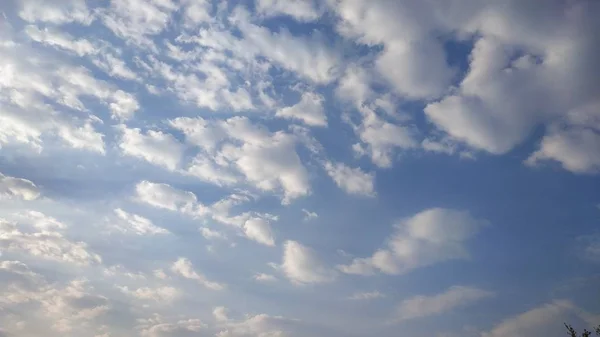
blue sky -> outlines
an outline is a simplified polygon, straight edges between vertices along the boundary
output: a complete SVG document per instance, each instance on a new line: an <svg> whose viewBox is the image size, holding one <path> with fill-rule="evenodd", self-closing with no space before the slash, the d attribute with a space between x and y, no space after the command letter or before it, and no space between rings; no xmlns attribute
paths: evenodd
<svg viewBox="0 0 600 337"><path fill-rule="evenodd" d="M66 0L62 1L12 0L0 5L0 336L185 337L405 336L467 337L562 336L562 321L589 328L600 323L600 230L600 98L598 19L600 5L594 1L540 1L284 0L212 1L208 0Z"/></svg>

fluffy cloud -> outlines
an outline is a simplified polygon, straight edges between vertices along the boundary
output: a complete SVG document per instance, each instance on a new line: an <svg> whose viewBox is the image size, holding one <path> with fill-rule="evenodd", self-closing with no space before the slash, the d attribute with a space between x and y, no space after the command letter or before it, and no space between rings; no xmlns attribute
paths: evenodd
<svg viewBox="0 0 600 337"><path fill-rule="evenodd" d="M337 266L343 273L368 275L377 270L389 274L403 274L417 268L454 259L464 259L469 257L469 253L465 245L466 241L478 232L487 222L472 217L468 212L439 208L433 208L421 212L400 222L395 228L395 232L387 241L387 246L378 250L369 258L355 258L351 264Z"/></svg>
<svg viewBox="0 0 600 337"><path fill-rule="evenodd" d="M375 177L373 173L365 173L359 168L351 168L341 163L325 162L325 168L328 174L340 188L350 194L369 196L375 196L374 183Z"/></svg>
<svg viewBox="0 0 600 337"><path fill-rule="evenodd" d="M206 325L200 319L186 319L168 320L158 314L154 314L152 317L148 318L139 319L136 328L141 336L148 337L184 336L187 336L191 334L196 334L206 328Z"/></svg>
<svg viewBox="0 0 600 337"><path fill-rule="evenodd" d="M321 283L333 281L336 276L335 272L327 267L320 259L314 250L295 241L285 241L284 246L283 260L281 267L287 278L294 283L299 284Z"/></svg>
<svg viewBox="0 0 600 337"><path fill-rule="evenodd" d="M154 183L146 181L141 181L136 187L136 198L140 201L155 207L179 212L195 218L210 218L226 225L231 225L242 231L245 236L249 239L268 246L274 246L275 242L270 223L273 220L278 220L275 216L253 212L245 212L235 215L230 215L231 207L238 205L249 200L246 196L234 194L220 200L209 206L205 205L198 201L196 195L191 192L178 189L166 184ZM207 228L202 228L201 232L204 237L208 239L225 238L222 234Z"/></svg>
<svg viewBox="0 0 600 337"><path fill-rule="evenodd" d="M156 1L151 2L135 0L135 1L116 0L110 3L110 7L101 12L100 16L105 26L111 30L116 35L132 43L147 47L154 47L150 36L158 34L165 29L170 19L171 12L177 9L177 5L172 0Z"/></svg>
<svg viewBox="0 0 600 337"><path fill-rule="evenodd" d="M282 118L296 120L298 120L309 126L318 126L323 127L327 126L327 118L324 111L323 104L323 97L317 94L310 92L303 93L299 102L292 106L282 108L276 112L276 116Z"/></svg>
<svg viewBox="0 0 600 337"><path fill-rule="evenodd" d="M194 280L205 287L212 290L221 290L225 288L225 285L216 282L210 281L203 275L194 270L194 268L190 260L186 258L180 258L171 266L171 271L187 279Z"/></svg>
<svg viewBox="0 0 600 337"><path fill-rule="evenodd" d="M179 290L175 288L167 286L159 287L155 288L145 287L134 289L129 289L127 286L118 288L126 295L131 296L140 300L152 301L160 303L171 302L178 298L181 294Z"/></svg>
<svg viewBox="0 0 600 337"><path fill-rule="evenodd" d="M148 182L150 181L141 181L136 186L136 196L139 201L143 202L155 207L191 214L202 214L203 205L199 204L195 194L191 192L177 189L167 184Z"/></svg>
<svg viewBox="0 0 600 337"><path fill-rule="evenodd" d="M123 125L118 127L122 134L119 146L122 150L124 154L143 159L153 164L165 167L169 170L173 171L178 168L180 162L184 151L183 145L178 142L172 135L160 131L148 130L144 135L141 130L136 128L130 129Z"/></svg>
<svg viewBox="0 0 600 337"><path fill-rule="evenodd" d="M25 144L39 151L43 148L42 142L57 139L64 144L76 149L84 149L105 154L104 135L96 130L95 126L100 120L90 112L88 101L92 98L111 111L112 117L122 119L131 117L139 107L136 98L131 94L119 89L110 83L97 79L87 68L71 64L67 58L58 56L43 49L15 41L12 27L4 25L0 40L9 42L0 44L0 54L4 62L0 67L3 75L0 85L4 93L0 98L3 112L0 118L0 144ZM74 42L67 36L56 33L52 30L43 31L30 27L26 29L33 38L55 47L69 48L83 54L89 47L83 42Z"/></svg>
<svg viewBox="0 0 600 337"><path fill-rule="evenodd" d="M393 159L392 157L397 149L401 149L405 150L412 149L418 146L416 139L416 131L411 127L399 124L392 123L387 121L376 113L372 108L364 107L360 109L363 119L361 125L353 125L355 132L359 137L361 141L353 146L354 151L359 155L366 155L370 156L373 163L380 167L385 168L392 166Z"/></svg>
<svg viewBox="0 0 600 337"><path fill-rule="evenodd" d="M50 283L41 275L31 270L24 263L17 261L1 261L0 266L0 273L4 282L8 281L0 292L0 304L10 312L14 312L12 319L16 321L26 319L30 325L16 325L15 333L36 335L45 333L68 334L81 334L100 331L100 324L96 321L111 309L111 303L106 297L96 294L93 287L84 279L75 279L64 284ZM23 317L19 312L27 312L27 317Z"/></svg>
<svg viewBox="0 0 600 337"><path fill-rule="evenodd" d="M197 162L193 163L189 170L207 180L219 184L236 183L235 172L245 178L247 182L264 191L283 191L283 202L288 203L297 198L308 195L310 191L307 172L296 151L297 140L295 136L281 131L272 133L262 127L253 124L247 117L235 117L222 121L209 121L199 118L178 118L170 122L173 127L183 132L186 137L186 141L200 148L212 157L212 163L206 156L200 161L200 168Z"/></svg>
<svg viewBox="0 0 600 337"><path fill-rule="evenodd" d="M431 296L416 296L402 301L398 306L396 313L396 319L400 321L415 319L435 315L441 314L445 312L450 311L459 307L468 305L489 297L494 296L491 292L472 287L458 286L453 286L442 293Z"/></svg>
<svg viewBox="0 0 600 337"><path fill-rule="evenodd" d="M247 220L244 224L244 230L247 237L262 244L269 246L274 246L275 242L269 222L265 219L259 218L252 218Z"/></svg>
<svg viewBox="0 0 600 337"><path fill-rule="evenodd" d="M444 93L450 82L454 73L446 63L443 47L427 29L431 29L432 18L436 13L434 8L429 8L405 1L398 2L383 0L365 2L348 0L331 1L333 9L340 18L337 28L342 35L367 45L383 45L383 50L375 62L376 69L398 92L409 98L434 98ZM381 22L389 23L383 26Z"/></svg>
<svg viewBox="0 0 600 337"><path fill-rule="evenodd" d="M119 224L116 224L112 227L124 233L128 233L130 232L137 235L147 235L166 234L170 232L162 228L156 226L148 219L136 214L129 213L119 208L115 209L115 213L120 220L121 220Z"/></svg>
<svg viewBox="0 0 600 337"><path fill-rule="evenodd" d="M21 2L20 1L19 17L24 20L30 22L42 22L54 24L63 24L77 22L75 23L89 24L94 19L86 5L86 2L82 0L69 0L62 2L58 5L54 4L48 4L42 1L36 0L26 0Z"/></svg>
<svg viewBox="0 0 600 337"><path fill-rule="evenodd" d="M38 198L40 194L40 190L32 181L25 179L8 176L0 173L0 199L10 199L17 198L25 200L33 200Z"/></svg>
<svg viewBox="0 0 600 337"><path fill-rule="evenodd" d="M222 330L215 335L218 337L244 337L249 336L271 337L287 336L292 327L299 322L295 320L279 316L273 316L265 314L251 315L247 315L245 319L241 320L236 320L229 318L226 314L227 309L223 307L216 307L213 312L218 322L221 322Z"/></svg>
<svg viewBox="0 0 600 337"><path fill-rule="evenodd" d="M552 4L523 21L519 15L527 6L516 2L506 7L493 5L483 10L474 12L469 24L460 28L480 34L471 53L469 71L461 83L457 93L446 97L439 102L428 105L425 112L433 122L452 136L475 148L498 154L505 153L524 141L537 125L560 121L568 129L573 127L568 118L563 118L572 110L582 109L596 100L600 86L597 79L588 77L597 67L589 61L597 57L597 38L591 33L597 26L592 14L599 8L590 2ZM594 169L595 151L589 164L581 164L581 151L590 150L590 137L585 130L582 135L574 135L575 131L557 134L552 126L542 141L541 149L534 156L532 161L539 159L552 159L563 163L564 168L578 172L588 169ZM574 155L571 160L561 156L568 150Z"/></svg>
<svg viewBox="0 0 600 337"><path fill-rule="evenodd" d="M313 21L319 18L320 16L319 10L313 1L299 0L258 0L256 4L258 12L266 16L288 15L299 21Z"/></svg>
<svg viewBox="0 0 600 337"><path fill-rule="evenodd" d="M4 250L33 256L50 260L72 263L78 265L87 265L101 262L100 256L88 250L87 244L83 242L72 242L59 231L60 227L52 231L50 226L37 225L34 229L40 228L40 231L31 230L21 223L10 222L4 219L0 219L0 246ZM21 231L22 228L28 231Z"/></svg>

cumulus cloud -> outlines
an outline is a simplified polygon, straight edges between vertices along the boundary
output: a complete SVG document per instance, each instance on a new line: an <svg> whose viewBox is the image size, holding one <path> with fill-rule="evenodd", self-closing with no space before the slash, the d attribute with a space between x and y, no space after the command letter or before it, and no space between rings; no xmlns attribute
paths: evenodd
<svg viewBox="0 0 600 337"><path fill-rule="evenodd" d="M355 258L349 265L341 265L337 268L345 273L366 275L373 274L376 270L388 274L403 274L417 268L455 259L465 259L470 256L466 246L466 241L476 234L482 226L486 225L486 221L474 218L468 212L439 208L432 208L419 213L398 223L395 227L395 232L387 241L386 247L378 249L371 257L363 258Z"/></svg>
<svg viewBox="0 0 600 337"><path fill-rule="evenodd" d="M59 4L50 4L37 0L27 0L20 2L19 15L21 19L30 22L41 22L59 25L69 23L74 23L89 24L93 19L93 17L86 5L86 2L82 0L69 0L62 2Z"/></svg>
<svg viewBox="0 0 600 337"><path fill-rule="evenodd" d="M38 198L40 194L39 188L31 181L26 179L13 177L4 175L5 174L0 173L0 199L11 199L16 198L26 200L34 200Z"/></svg>
<svg viewBox="0 0 600 337"><path fill-rule="evenodd" d="M319 18L320 14L315 2L311 0L310 1L302 0L258 0L256 4L258 12L268 17L272 16L285 15L290 16L299 21L313 21Z"/></svg>
<svg viewBox="0 0 600 337"><path fill-rule="evenodd" d="M284 244L283 261L281 267L287 278L294 283L299 284L305 284L331 282L335 279L336 273L324 264L313 249L303 245L295 241L286 241Z"/></svg>
<svg viewBox="0 0 600 337"><path fill-rule="evenodd" d="M136 185L136 199L155 207L179 212L195 218L211 218L216 221L226 225L230 225L235 227L239 230L249 239L268 246L275 246L275 241L270 222L277 220L276 216L254 212L245 212L235 215L229 214L232 207L243 203L249 201L248 197L242 195L234 194L218 201L211 205L204 205L199 201L194 193L175 188L167 184L155 183L147 181L142 181ZM208 239L226 239L225 235L205 227L200 230L203 236Z"/></svg>
<svg viewBox="0 0 600 337"><path fill-rule="evenodd" d="M198 318L168 319L158 314L154 314L152 317L139 319L136 328L140 335L146 337L183 336L193 334L197 334L208 326Z"/></svg>
<svg viewBox="0 0 600 337"><path fill-rule="evenodd" d="M144 1L133 1L117 0L111 2L109 7L100 12L100 16L105 26L109 29L116 35L131 43L146 47L155 47L152 41L151 37L160 33L165 29L170 20L171 13L179 7L172 0L146 2Z"/></svg>
<svg viewBox="0 0 600 337"><path fill-rule="evenodd" d="M179 166L185 148L170 134L159 131L149 130L145 133L136 128L131 129L122 124L118 127L122 134L119 145L124 154L143 159L153 164L164 167L172 171L176 170Z"/></svg>
<svg viewBox="0 0 600 337"><path fill-rule="evenodd" d="M323 97L317 94L310 92L303 93L299 102L294 105L280 109L276 112L276 116L282 118L296 120L298 120L309 126L318 126L323 127L327 126L327 118L324 111L323 104Z"/></svg>
<svg viewBox="0 0 600 337"><path fill-rule="evenodd" d="M119 223L112 226L114 228L122 232L127 233L132 233L138 235L147 235L166 234L170 232L155 225L148 219L136 214L129 213L119 208L118 207L115 211L116 216L120 219Z"/></svg>
<svg viewBox="0 0 600 337"><path fill-rule="evenodd" d="M36 226L41 230L37 231L28 228L22 224L8 221L4 219L0 219L0 246L4 250L33 256L44 259L58 261L80 265L88 265L102 262L101 258L98 254L88 251L88 247L86 243L82 242L75 242L71 241L60 232L61 227L51 231L51 226Z"/></svg>
<svg viewBox="0 0 600 337"><path fill-rule="evenodd" d="M416 296L402 301L398 306L396 312L396 320L402 321L426 317L434 315L438 315L451 310L474 303L494 295L493 293L473 287L459 286L453 286L442 293L431 296Z"/></svg>
<svg viewBox="0 0 600 337"><path fill-rule="evenodd" d="M111 309L111 303L107 297L96 294L93 287L85 279L75 279L63 284L49 282L41 275L30 270L28 266L18 261L8 261L0 263L0 273L5 272L9 274L21 276L8 283L0 292L0 302L2 306L12 312L19 313L23 308L27 308L27 320L31 325L17 325L19 333L39 333L43 330L51 334L79 334L100 331L100 324L96 321ZM18 314L12 317L19 320L24 318Z"/></svg>
<svg viewBox="0 0 600 337"><path fill-rule="evenodd" d="M247 220L244 224L244 229L246 236L250 239L258 242L265 245L270 246L274 246L275 242L269 222L263 218L252 218Z"/></svg>
<svg viewBox="0 0 600 337"><path fill-rule="evenodd" d="M215 240L217 239L222 240L226 240L227 238L224 234L218 231L216 231L206 227L201 227L200 231L203 237L208 240Z"/></svg>
<svg viewBox="0 0 600 337"><path fill-rule="evenodd" d="M361 141L353 146L354 151L359 155L368 155L371 159L373 163L380 167L385 168L391 167L393 162L393 156L397 150L407 150L412 149L418 146L416 139L418 134L412 127L387 121L376 113L372 108L364 107L360 109L363 120L360 125L353 125L355 132L359 137Z"/></svg>
<svg viewBox="0 0 600 337"><path fill-rule="evenodd" d="M155 183L148 181L141 181L136 186L135 190L137 199L154 207L191 214L201 214L203 207L198 201L195 194L175 188L167 184L159 183Z"/></svg>
<svg viewBox="0 0 600 337"><path fill-rule="evenodd" d="M178 298L181 294L179 290L173 287L165 286L154 288L147 287L143 287L135 289L130 289L125 286L118 288L125 294L140 300L153 301L159 303L171 302Z"/></svg>
<svg viewBox="0 0 600 337"><path fill-rule="evenodd" d="M262 191L274 191L283 190L283 203L288 203L297 198L308 195L310 191L307 170L302 164L296 150L297 140L295 136L281 131L272 133L263 127L254 124L246 117L235 117L222 121L209 121L199 117L195 118L188 118L182 117L171 121L171 125L185 134L186 141L204 150L207 154L212 155L212 162L206 157L200 160L204 163L199 167L196 162L190 167L190 171L195 173L206 180L219 184L232 184L236 182L235 173L244 177L246 181Z"/></svg>
<svg viewBox="0 0 600 337"><path fill-rule="evenodd" d="M225 288L225 285L216 282L210 281L203 275L197 272L194 268L190 260L186 258L179 258L171 267L171 271L178 275L188 279L194 280L205 287L212 290L221 290Z"/></svg>
<svg viewBox="0 0 600 337"><path fill-rule="evenodd" d="M221 331L216 334L217 337L234 337L257 336L287 336L294 326L298 324L298 320L290 319L280 316L272 316L267 314L247 315L243 320L237 320L229 318L226 314L227 309L223 307L216 307L213 312L217 321L221 323Z"/></svg>
<svg viewBox="0 0 600 337"><path fill-rule="evenodd" d="M344 190L346 192L350 194L368 196L375 196L374 182L375 176L373 173L367 173L358 168L352 168L341 163L325 162L325 168L329 176L333 179L337 186Z"/></svg>

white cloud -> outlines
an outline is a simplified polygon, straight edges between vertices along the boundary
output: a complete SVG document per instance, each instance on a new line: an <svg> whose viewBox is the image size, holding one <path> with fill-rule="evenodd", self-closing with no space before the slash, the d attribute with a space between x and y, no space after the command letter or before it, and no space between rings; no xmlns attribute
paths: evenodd
<svg viewBox="0 0 600 337"><path fill-rule="evenodd" d="M138 200L158 208L167 209L173 211L177 211L188 214L197 215L204 213L203 206L199 204L195 194L191 192L177 189L167 184L148 182L150 181L142 181L136 185L136 195Z"/></svg>
<svg viewBox="0 0 600 337"><path fill-rule="evenodd" d="M100 16L105 26L109 29L116 35L126 41L145 47L154 47L151 37L160 33L166 28L170 20L171 12L177 9L177 5L170 0L151 1L133 0L116 0L110 2L110 7L101 12Z"/></svg>
<svg viewBox="0 0 600 337"><path fill-rule="evenodd" d="M386 121L376 114L371 108L364 107L360 109L363 119L360 125L354 126L355 132L359 137L362 143L359 143L353 147L356 153L360 155L367 154L370 156L373 163L380 167L385 168L392 166L392 157L396 149L403 149L405 150L412 149L418 146L416 139L416 132L412 127L395 124Z"/></svg>
<svg viewBox="0 0 600 337"><path fill-rule="evenodd" d="M346 192L350 194L368 196L375 196L374 185L375 174L371 173L365 173L359 168L352 168L341 163L325 162L325 168L329 176L333 179L337 186L344 190Z"/></svg>
<svg viewBox="0 0 600 337"><path fill-rule="evenodd" d="M346 101L350 101L360 108L364 102L370 99L374 94L370 86L372 81L371 74L366 68L355 65L351 65L346 68L344 75L339 80L336 89L336 95Z"/></svg>
<svg viewBox="0 0 600 337"><path fill-rule="evenodd" d="M197 334L205 328L208 327L199 319L182 319L180 318L172 321L168 321L163 317L155 313L151 318L142 319L138 319L138 324L135 329L139 331L140 336L147 337L187 336L191 334Z"/></svg>
<svg viewBox="0 0 600 337"><path fill-rule="evenodd" d="M383 78L387 79L398 92L407 97L415 99L436 97L442 94L449 85L454 73L447 65L443 48L440 42L436 41L432 25L433 17L437 14L436 9L425 6L417 6L408 2L392 2L384 0L378 0L366 2L344 0L332 2L332 8L339 16L338 31L343 35L368 45L383 44L383 50L378 56L375 62L376 69Z"/></svg>
<svg viewBox="0 0 600 337"><path fill-rule="evenodd" d="M564 169L576 173L583 173L592 174L600 172L600 136L596 130L590 129L578 128L566 129L552 128L542 139L539 150L533 153L524 163L534 166L539 164L544 161L555 161L561 164Z"/></svg>
<svg viewBox="0 0 600 337"><path fill-rule="evenodd" d="M97 53L96 52L99 47L94 45L93 43L85 39L77 39L68 34L52 28L46 28L42 30L33 25L28 25L25 29L25 31L30 38L34 41L63 49L74 53L79 56L84 56Z"/></svg>
<svg viewBox="0 0 600 337"><path fill-rule="evenodd" d="M476 302L495 295L491 292L472 287L460 286L453 286L442 293L431 296L425 296L419 295L402 301L398 306L396 313L396 320L402 321L421 318L444 313Z"/></svg>
<svg viewBox="0 0 600 337"><path fill-rule="evenodd" d="M194 193L177 189L167 184L155 183L145 180L138 183L135 188L138 201L143 202L155 207L167 209L173 211L178 211L184 213L196 214L198 212L202 209Z"/></svg>
<svg viewBox="0 0 600 337"><path fill-rule="evenodd" d="M112 226L116 229L125 233L131 232L137 235L145 235L168 234L168 231L153 224L150 220L139 215L126 212L119 208L114 210L116 215L122 221L120 221Z"/></svg>
<svg viewBox="0 0 600 337"><path fill-rule="evenodd" d="M282 15L288 15L301 22L308 21L314 21L320 17L320 11L312 0L258 0L256 3L256 11L268 17Z"/></svg>
<svg viewBox="0 0 600 337"><path fill-rule="evenodd" d="M302 121L304 123L310 126L327 127L327 118L324 111L323 104L324 98L318 94L310 92L303 93L299 102L292 106L281 108L276 112L276 116L282 118Z"/></svg>
<svg viewBox="0 0 600 337"><path fill-rule="evenodd" d="M201 227L200 231L203 237L208 240L213 240L217 239L222 240L226 240L227 238L223 233L216 231L206 227Z"/></svg>
<svg viewBox="0 0 600 337"><path fill-rule="evenodd" d="M336 276L335 272L324 265L314 250L295 241L286 241L284 244L283 261L281 267L287 278L294 283L299 284L304 284L330 282L334 280Z"/></svg>
<svg viewBox="0 0 600 337"><path fill-rule="evenodd" d="M465 259L470 256L465 244L467 240L477 233L487 222L472 217L468 212L439 208L433 208L421 212L407 219L401 221L395 228L395 232L387 241L387 246L376 251L371 257L354 259L351 264L337 266L343 273L368 275L377 270L389 274L403 274L417 268L455 259Z"/></svg>
<svg viewBox="0 0 600 337"><path fill-rule="evenodd" d="M225 285L216 282L210 281L203 275L194 270L194 268L190 260L186 258L180 258L171 266L171 271L185 278L189 279L194 280L205 287L212 290L221 290L225 288Z"/></svg>
<svg viewBox="0 0 600 337"><path fill-rule="evenodd" d="M249 218L244 224L244 232L248 238L264 245L271 246L275 246L275 240L272 233L271 227L267 219L259 218Z"/></svg>
<svg viewBox="0 0 600 337"><path fill-rule="evenodd" d="M184 149L183 145L178 142L172 135L160 131L148 130L144 135L139 128L127 128L124 124L118 127L122 134L119 145L124 154L143 159L153 164L165 167L169 170L173 171L177 169L183 155Z"/></svg>
<svg viewBox="0 0 600 337"><path fill-rule="evenodd" d="M490 331L482 333L482 337L498 337L521 336L541 337L544 336L561 336L567 333L560 329L556 329L556 322L570 322L572 325L575 320L580 321L584 321L586 325L592 326L598 323L592 315L579 308L569 301L563 300L556 300L554 301L532 309L528 311L507 319L497 325Z"/></svg>
<svg viewBox="0 0 600 337"><path fill-rule="evenodd" d="M272 337L277 337L288 336L290 325L298 322L297 321L279 316L272 316L265 314L259 314L257 315L246 315L245 319L237 321L230 319L226 321L221 321L223 329L214 336L220 337L244 337L249 336ZM215 309L225 310L223 307Z"/></svg>
<svg viewBox="0 0 600 337"><path fill-rule="evenodd" d="M41 231L20 231L21 225L1 219L0 220L0 246L3 250L27 254L37 257L50 260L72 263L78 265L87 265L101 262L101 257L94 253L88 251L87 244L82 242L73 242L67 239L63 234L56 230L54 231L50 230L51 226L47 226L39 225Z"/></svg>
<svg viewBox="0 0 600 337"><path fill-rule="evenodd" d="M255 212L245 212L235 215L230 214L231 207L249 201L248 197L242 194L234 194L220 200L209 206L204 205L198 201L196 195L191 192L177 189L167 184L154 183L146 181L141 181L136 187L136 198L140 201L155 207L179 212L195 218L211 218L225 225L232 225L242 232L247 238L268 246L273 246L275 243L270 224L270 221L276 221L277 217L270 214L263 214ZM227 239L223 234L203 227L200 231L205 238L210 239Z"/></svg>
<svg viewBox="0 0 600 337"><path fill-rule="evenodd" d="M297 198L308 195L310 191L307 172L296 151L297 140L295 136L281 131L273 133L260 126L253 124L247 117L235 117L222 121L209 121L199 118L180 118L170 121L172 126L182 131L186 136L186 141L199 147L211 155L214 163L210 163L208 156L200 157L199 162L192 164L189 170L193 172L196 164L202 165L197 172L205 180L221 184L234 183L236 179L231 170L235 170L241 175L245 177L247 182L261 190L275 192L282 190L284 203L288 203Z"/></svg>
<svg viewBox="0 0 600 337"><path fill-rule="evenodd" d="M124 294L128 295L140 300L152 301L160 303L171 302L180 297L181 295L180 291L175 288L167 286L159 287L155 288L145 287L134 289L130 289L125 286L119 288Z"/></svg>
<svg viewBox="0 0 600 337"><path fill-rule="evenodd" d="M597 100L599 81L589 75L598 71L597 65L588 61L597 58L596 40L585 26L590 25L597 27L593 14L598 8L588 3L575 4L559 3L547 6L541 11L524 21L520 15L525 8L523 3L514 3L506 7L495 4L472 12L460 29L479 35L470 56L470 69L457 91L438 102L429 104L425 111L430 120L451 136L475 148L498 154L506 153L525 140L538 125L549 125L548 132L542 141L542 149L532 156L531 162L544 159L559 160L566 169L578 172L594 169L597 153L590 145L594 137L584 130L584 136L574 134L579 131L558 132L553 125L558 120L562 125L560 129L572 127L571 121L563 119L570 111L583 109ZM581 159L581 153L592 150L592 160ZM574 156L562 155L571 150ZM574 16L564 15L567 11Z"/></svg>
<svg viewBox="0 0 600 337"><path fill-rule="evenodd" d="M209 22L212 20L211 10L212 4L210 0L184 0L181 2L184 6L184 15L185 25L188 27L195 27L198 23Z"/></svg>
<svg viewBox="0 0 600 337"><path fill-rule="evenodd" d="M31 332L38 336L43 329L45 334L54 335L53 331L60 335L93 333L98 327L96 320L101 317L110 310L111 304L106 297L96 294L87 281L82 279L76 279L64 284L52 284L47 282L43 276L30 271L26 265L17 261L7 268L0 268L19 275L25 277L10 284L0 291L0 304L9 311L17 313L27 307L27 322L31 324L17 326L19 334ZM19 315L12 319L23 317Z"/></svg>
<svg viewBox="0 0 600 337"><path fill-rule="evenodd" d="M277 281L277 278L274 276L270 274L262 273L258 273L253 276L253 277L256 281L264 283L268 283Z"/></svg>
<svg viewBox="0 0 600 337"><path fill-rule="evenodd" d="M302 209L302 211L305 215L304 217L304 221L308 221L313 219L317 219L318 218L318 214L316 212L312 212L305 209Z"/></svg>
<svg viewBox="0 0 600 337"><path fill-rule="evenodd" d="M20 2L20 8L19 15L21 19L30 22L42 22L54 24L78 23L85 24L89 24L94 19L86 5L85 0L65 0L58 4L51 4L41 0L25 0Z"/></svg>
<svg viewBox="0 0 600 337"><path fill-rule="evenodd" d="M310 37L301 37L292 35L286 29L278 32L272 32L267 28L253 24L250 20L250 14L239 6L234 12L232 20L240 30L243 36L233 48L235 53L240 55L244 58L262 56L283 68L294 72L299 76L317 83L328 83L334 79L334 75L341 63L341 57L333 49L328 47L318 34L314 34Z"/></svg>
<svg viewBox="0 0 600 337"><path fill-rule="evenodd" d="M17 198L25 200L33 200L37 199L40 195L40 191L38 187L31 181L26 179L13 177L4 175L5 174L0 173L0 199L10 199Z"/></svg>
<svg viewBox="0 0 600 337"><path fill-rule="evenodd" d="M226 308L222 306L218 307L215 307L213 310L213 315L215 319L219 322L225 322L229 321L229 318L227 312L228 312L227 308Z"/></svg>
<svg viewBox="0 0 600 337"><path fill-rule="evenodd" d="M386 297L386 296L378 291L375 291L371 292L361 292L355 293L352 295L348 297L348 299L353 300L370 300L382 298Z"/></svg>
<svg viewBox="0 0 600 337"><path fill-rule="evenodd" d="M21 212L16 214L15 218L22 224L31 226L39 230L43 231L62 230L67 228L67 226L55 218L40 212L31 210L29 211Z"/></svg>
<svg viewBox="0 0 600 337"><path fill-rule="evenodd" d="M229 186L237 184L241 181L242 177L237 174L236 173L229 163L216 162L204 155L198 155L193 160L187 169L187 173L200 179L214 184L218 186Z"/></svg>
<svg viewBox="0 0 600 337"><path fill-rule="evenodd" d="M92 61L95 65L110 76L112 77L135 81L139 81L139 76L121 59L105 50L102 54L97 54L95 58ZM122 111L116 111L113 115L123 115L128 116L131 114L128 112L133 110L134 111L138 109L137 103L125 97L122 104L123 107L129 107L130 110L126 110L123 108Z"/></svg>

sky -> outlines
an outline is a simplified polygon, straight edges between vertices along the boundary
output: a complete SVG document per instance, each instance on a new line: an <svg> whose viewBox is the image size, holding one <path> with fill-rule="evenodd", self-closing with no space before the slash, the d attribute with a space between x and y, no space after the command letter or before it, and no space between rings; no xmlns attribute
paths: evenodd
<svg viewBox="0 0 600 337"><path fill-rule="evenodd" d="M565 335L562 322L589 329L600 324L600 20L600 2L592 0L222 0L1 0L0 6L0 337L194 337L362 337L552 337Z"/></svg>

